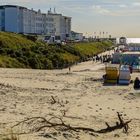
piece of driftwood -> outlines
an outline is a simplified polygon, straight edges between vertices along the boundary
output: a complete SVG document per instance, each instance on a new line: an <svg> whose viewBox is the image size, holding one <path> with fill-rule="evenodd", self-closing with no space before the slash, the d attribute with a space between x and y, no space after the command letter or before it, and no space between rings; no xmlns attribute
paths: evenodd
<svg viewBox="0 0 140 140"><path fill-rule="evenodd" d="M117 117L118 115L119 122L116 122L116 124L112 126L110 126L107 122L105 123L107 127L103 129L98 130L92 129L94 128L89 128L77 126L72 126L68 124L65 123L62 118L55 116L51 116L50 120L43 117L36 117L28 118L20 122L19 122L12 127L13 128L17 127L18 126L23 125L23 124L28 126L30 133L33 132L38 132L47 128L52 128L60 132L65 131L73 131L78 132L82 131L87 132L91 132L100 134L101 133L108 133L114 131L118 129L123 129L124 134L125 133L128 133L129 126L127 125L132 121L130 120L125 122L122 117L122 116L118 111L117 113ZM28 131L27 133L29 133Z"/></svg>
<svg viewBox="0 0 140 140"><path fill-rule="evenodd" d="M56 102L55 98L53 97L55 96L51 96L51 100L52 98L51 103L51 104L55 104Z"/></svg>
<svg viewBox="0 0 140 140"><path fill-rule="evenodd" d="M52 104L57 104L61 106L59 107L64 107L65 105L69 103L66 99L66 101L60 100L56 97L52 96L51 95L50 102Z"/></svg>
<svg viewBox="0 0 140 140"><path fill-rule="evenodd" d="M107 122L105 123L107 127L107 128L96 131L96 132L100 133L104 133L111 132L118 129L123 129L123 132L126 133L128 132L129 126L128 125L131 121L131 120L124 122L124 121L121 114L118 112L117 113L119 121L120 122L115 122L117 123L113 126L110 126Z"/></svg>

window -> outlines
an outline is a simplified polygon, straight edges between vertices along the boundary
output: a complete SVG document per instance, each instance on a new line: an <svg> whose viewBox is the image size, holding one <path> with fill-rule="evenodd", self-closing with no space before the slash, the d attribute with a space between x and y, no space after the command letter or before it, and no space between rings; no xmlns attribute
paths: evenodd
<svg viewBox="0 0 140 140"><path fill-rule="evenodd" d="M5 16L5 12L4 11L0 14L4 17Z"/></svg>
<svg viewBox="0 0 140 140"><path fill-rule="evenodd" d="M54 19L52 18L48 18L45 20L50 21L54 21Z"/></svg>

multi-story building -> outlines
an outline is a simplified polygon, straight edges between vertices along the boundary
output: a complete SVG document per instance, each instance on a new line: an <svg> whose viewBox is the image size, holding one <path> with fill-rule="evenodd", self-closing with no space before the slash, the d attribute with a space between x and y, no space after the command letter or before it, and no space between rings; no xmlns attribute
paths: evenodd
<svg viewBox="0 0 140 140"><path fill-rule="evenodd" d="M51 30L54 35L59 36L63 39L69 38L71 33L71 17L62 16L62 14L52 13L50 10L47 15L47 16L51 21L52 19L52 23L47 23L51 26L47 28L50 29L51 29L50 27L54 28Z"/></svg>
<svg viewBox="0 0 140 140"><path fill-rule="evenodd" d="M54 10L54 13L52 13L50 9L47 14L41 13L41 10L36 11L32 9L31 10L24 7L11 5L2 5L4 6L0 6L0 30L3 31L13 32L17 33L30 34L52 35L55 36L53 35L61 36L59 37L63 40L70 36L71 30L71 18L69 17L64 16L61 14L57 14Z"/></svg>

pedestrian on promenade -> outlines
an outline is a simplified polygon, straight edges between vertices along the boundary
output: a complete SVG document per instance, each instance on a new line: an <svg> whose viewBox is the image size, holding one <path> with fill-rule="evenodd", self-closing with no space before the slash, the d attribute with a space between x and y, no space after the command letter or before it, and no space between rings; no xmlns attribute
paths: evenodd
<svg viewBox="0 0 140 140"><path fill-rule="evenodd" d="M69 72L71 72L71 67L69 65Z"/></svg>

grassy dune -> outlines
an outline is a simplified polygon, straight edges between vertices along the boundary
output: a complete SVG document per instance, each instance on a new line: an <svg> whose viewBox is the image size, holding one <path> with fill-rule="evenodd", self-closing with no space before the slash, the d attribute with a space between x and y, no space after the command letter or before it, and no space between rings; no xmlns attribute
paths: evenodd
<svg viewBox="0 0 140 140"><path fill-rule="evenodd" d="M31 37L12 33L0 32L0 67L17 68L25 68L44 69L48 69L61 68L66 67L73 64L74 63L79 61L83 61L87 60L88 57L92 57L95 54L99 53L108 49L112 46L112 43L108 41L104 42L80 43L65 45L59 46L55 45L51 45L51 46L45 43L37 41L35 41L35 39Z"/></svg>

